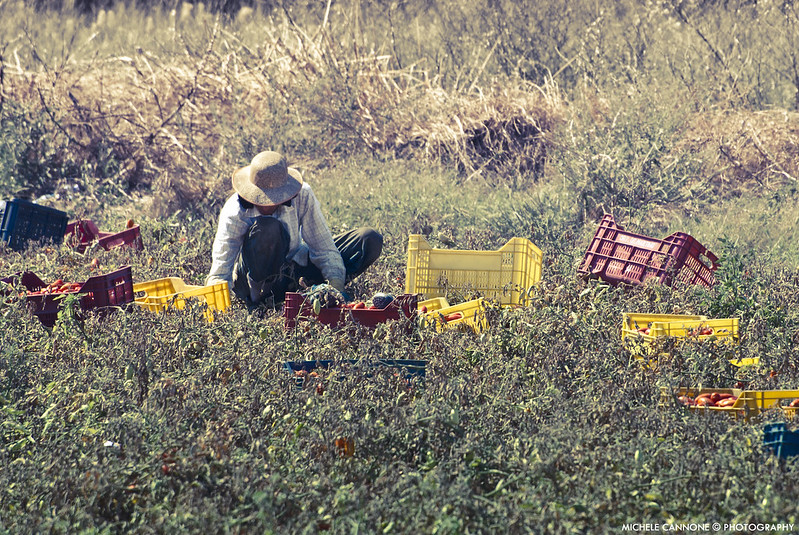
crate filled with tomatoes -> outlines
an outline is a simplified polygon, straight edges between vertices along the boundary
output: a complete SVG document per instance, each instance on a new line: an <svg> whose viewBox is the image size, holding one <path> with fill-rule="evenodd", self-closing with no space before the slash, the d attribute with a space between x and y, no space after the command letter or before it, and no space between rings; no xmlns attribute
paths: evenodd
<svg viewBox="0 0 799 535"><path fill-rule="evenodd" d="M750 390L735 388L695 388L681 387L674 390L667 387L661 387L661 406L667 406L675 402L691 410L709 413L725 413L736 418L743 418L747 420L760 417L763 412L770 410L780 410L786 418L793 419L799 407L799 390Z"/></svg>
<svg viewBox="0 0 799 535"><path fill-rule="evenodd" d="M299 321L304 320L316 321L333 328L358 325L368 328L375 328L378 324L393 320L406 321L416 317L419 294L405 294L394 296L387 294L376 294L371 303L364 301L357 301L329 307L321 306L306 295L295 292L287 292L283 308L284 321L286 329L294 329Z"/></svg>
<svg viewBox="0 0 799 535"><path fill-rule="evenodd" d="M1 280L6 284L6 292L19 292L20 297L24 297L32 314L38 318L42 324L48 327L55 325L59 311L61 310L65 299L70 296L77 296L80 313L92 311L105 311L133 303L134 297L131 270L130 266L125 266L106 274L93 276L82 282L66 282L61 279L46 283L34 273L29 271L12 275Z"/></svg>
<svg viewBox="0 0 799 535"><path fill-rule="evenodd" d="M636 359L643 360L657 356L664 341L668 338L675 338L678 344L693 342L711 342L723 344L733 349L740 345L739 318L724 318L710 319L703 315L624 313L622 319L621 335L623 342ZM728 360L734 365L739 366L757 364L758 358L744 358L734 355Z"/></svg>

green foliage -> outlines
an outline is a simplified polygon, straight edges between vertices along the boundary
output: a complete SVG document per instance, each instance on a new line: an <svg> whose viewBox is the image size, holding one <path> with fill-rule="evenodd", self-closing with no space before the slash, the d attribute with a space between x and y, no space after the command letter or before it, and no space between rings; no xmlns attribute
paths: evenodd
<svg viewBox="0 0 799 535"><path fill-rule="evenodd" d="M2 509L5 526L15 532L243 530L265 532L379 530L388 532L521 533L535 525L544 532L617 532L621 524L654 517L659 522L703 521L709 513L733 517L755 511L770 518L790 518L790 500L799 482L794 461L781 462L762 448L760 426L720 415L701 416L661 400L660 386L728 386L742 380L755 388L795 388L798 371L787 357L797 326L794 286L772 286L769 272L727 244L722 258L721 284L712 290L650 286L634 289L584 283L574 278L572 262L585 242L576 238L565 247L560 233L540 232L538 243L551 258L529 308L497 310L486 333L436 332L416 327L409 333L391 324L355 335L312 324L287 332L279 313L251 317L239 303L209 324L200 305L154 314L138 307L77 322L65 311L52 331L42 328L12 293L0 307L0 391L2 407ZM163 220L142 219L145 252L91 250L84 258L61 247L49 252L34 249L2 258L15 270L29 265L47 280L66 265L78 280L89 272L92 256L104 266L131 263L138 281L172 275L198 283L207 269L213 226L210 220L179 217ZM744 321L741 356L761 356L760 366L738 369L730 366L726 347L712 343L675 345L656 371L633 359L617 335L624 310L668 313L741 313ZM378 220L382 211L398 214L381 266L368 271L356 287L357 298L387 287L382 270L402 275L404 242L398 239L414 223L407 207L443 209L420 195L389 168L381 179L404 195L390 195L385 185L369 193L356 186L354 196L372 194L360 217ZM283 360L411 358L427 360L425 379L408 382L388 369L366 374L343 364L299 386L281 367ZM375 172L362 159L337 180L318 184L333 225L348 221L335 207L335 188ZM493 218L466 219L456 228L475 239L500 235L512 225L497 213ZM335 439L352 439L355 453L343 455ZM443 192L445 199L470 192ZM431 183L447 180L430 172Z"/></svg>
<svg viewBox="0 0 799 535"><path fill-rule="evenodd" d="M658 110L652 95L638 94L607 104L601 119L585 130L564 132L561 137L562 153L567 156L555 161L561 172L567 191L573 192L581 222L599 220L605 212L639 219L653 210L676 207L690 202L699 207L710 201L708 183L698 177L699 162L692 154L676 149L685 116L678 110ZM590 111L590 102L585 108Z"/></svg>

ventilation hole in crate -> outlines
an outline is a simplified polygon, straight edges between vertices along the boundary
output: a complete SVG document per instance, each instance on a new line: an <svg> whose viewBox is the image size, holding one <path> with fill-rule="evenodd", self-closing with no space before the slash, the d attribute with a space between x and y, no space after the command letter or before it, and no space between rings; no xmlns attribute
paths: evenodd
<svg viewBox="0 0 799 535"><path fill-rule="evenodd" d="M613 256L622 260L626 260L630 258L634 250L633 248L627 245L618 244L613 255Z"/></svg>
<svg viewBox="0 0 799 535"><path fill-rule="evenodd" d="M625 263L617 260L610 260L607 265L606 272L613 276L621 276L625 267Z"/></svg>
<svg viewBox="0 0 799 535"><path fill-rule="evenodd" d="M633 264L628 264L624 271L624 277L631 280L640 280L643 271L643 267L639 265Z"/></svg>
<svg viewBox="0 0 799 535"><path fill-rule="evenodd" d="M599 253L605 255L609 255L611 252L613 248L614 243L611 241L603 241L601 244L600 248Z"/></svg>
<svg viewBox="0 0 799 535"><path fill-rule="evenodd" d="M651 252L649 251L638 249L632 254L631 260L638 263L645 264L649 260Z"/></svg>

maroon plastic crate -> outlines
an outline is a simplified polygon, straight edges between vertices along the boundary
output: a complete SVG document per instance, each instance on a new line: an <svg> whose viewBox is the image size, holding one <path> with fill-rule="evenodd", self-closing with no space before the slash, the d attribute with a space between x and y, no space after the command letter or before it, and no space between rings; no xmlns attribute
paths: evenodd
<svg viewBox="0 0 799 535"><path fill-rule="evenodd" d="M51 327L56 324L57 315L61 307L63 296L79 294L83 294L80 299L80 307L82 311L101 310L123 306L134 302L132 275L130 266L126 266L107 274L90 277L75 290L67 292L31 295L27 295L26 300L31 311L45 326ZM3 282L12 284L19 283L28 291L34 292L44 289L49 286L34 273L29 271L2 279Z"/></svg>
<svg viewBox="0 0 799 535"><path fill-rule="evenodd" d="M370 328L390 320L401 320L413 317L416 313L419 294L403 294L396 297L383 309L332 307L322 308L318 315L314 314L310 299L299 293L288 292L286 296L283 309L286 329L293 329L299 320L306 319L313 319L334 328L343 327L347 325L359 325Z"/></svg>
<svg viewBox="0 0 799 535"><path fill-rule="evenodd" d="M67 243L71 245L78 251L82 253L89 247L93 241L97 241L99 246L106 250L122 246L127 246L137 250L143 250L143 245L139 225L134 225L120 232L113 233L100 231L95 223L91 220L77 220L68 224L65 231L65 239Z"/></svg>
<svg viewBox="0 0 799 535"><path fill-rule="evenodd" d="M624 231L623 227L617 225L612 215L606 214L600 223L599 227L586 252L578 271L579 275L589 278L599 278L613 285L621 283L636 285L651 281L671 285L676 281L710 287L716 283L715 273L718 267L716 256L690 235L680 232L675 233L663 239L659 239Z"/></svg>

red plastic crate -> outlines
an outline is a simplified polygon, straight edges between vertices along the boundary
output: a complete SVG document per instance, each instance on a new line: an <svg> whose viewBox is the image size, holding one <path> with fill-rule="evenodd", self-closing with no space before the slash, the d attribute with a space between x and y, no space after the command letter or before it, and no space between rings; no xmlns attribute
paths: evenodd
<svg viewBox="0 0 799 535"><path fill-rule="evenodd" d="M675 233L663 239L657 239L625 231L621 226L617 225L612 215L606 214L600 223L599 227L586 252L578 271L579 275L590 278L599 278L613 285L621 283L637 285L652 280L669 286L677 281L711 287L716 281L714 273L718 267L716 256L690 235L680 232Z"/></svg>
<svg viewBox="0 0 799 535"><path fill-rule="evenodd" d="M46 326L51 327L55 324L63 297L67 295L84 294L80 299L80 307L82 311L99 310L122 306L133 303L134 296L131 269L129 265L107 274L94 276L87 279L77 290L69 292L27 296L26 300L32 313ZM1 281L12 284L16 281L29 291L38 291L48 286L34 272L26 272L2 279Z"/></svg>
<svg viewBox="0 0 799 535"><path fill-rule="evenodd" d="M348 324L358 324L372 329L378 324L391 320L407 319L416 315L419 294L403 294L398 296L382 309L359 309L339 307L332 307L322 308L318 315L314 314L312 304L307 297L299 293L288 292L286 296L283 309L286 329L293 329L300 319L314 319L324 324L335 328L344 326Z"/></svg>
<svg viewBox="0 0 799 535"><path fill-rule="evenodd" d="M139 225L135 225L120 232L113 233L100 231L96 225L92 220L78 220L68 224L65 231L65 241L80 252L84 252L92 242L96 240L99 246L106 250L122 246L127 246L137 250L143 250L143 245Z"/></svg>

